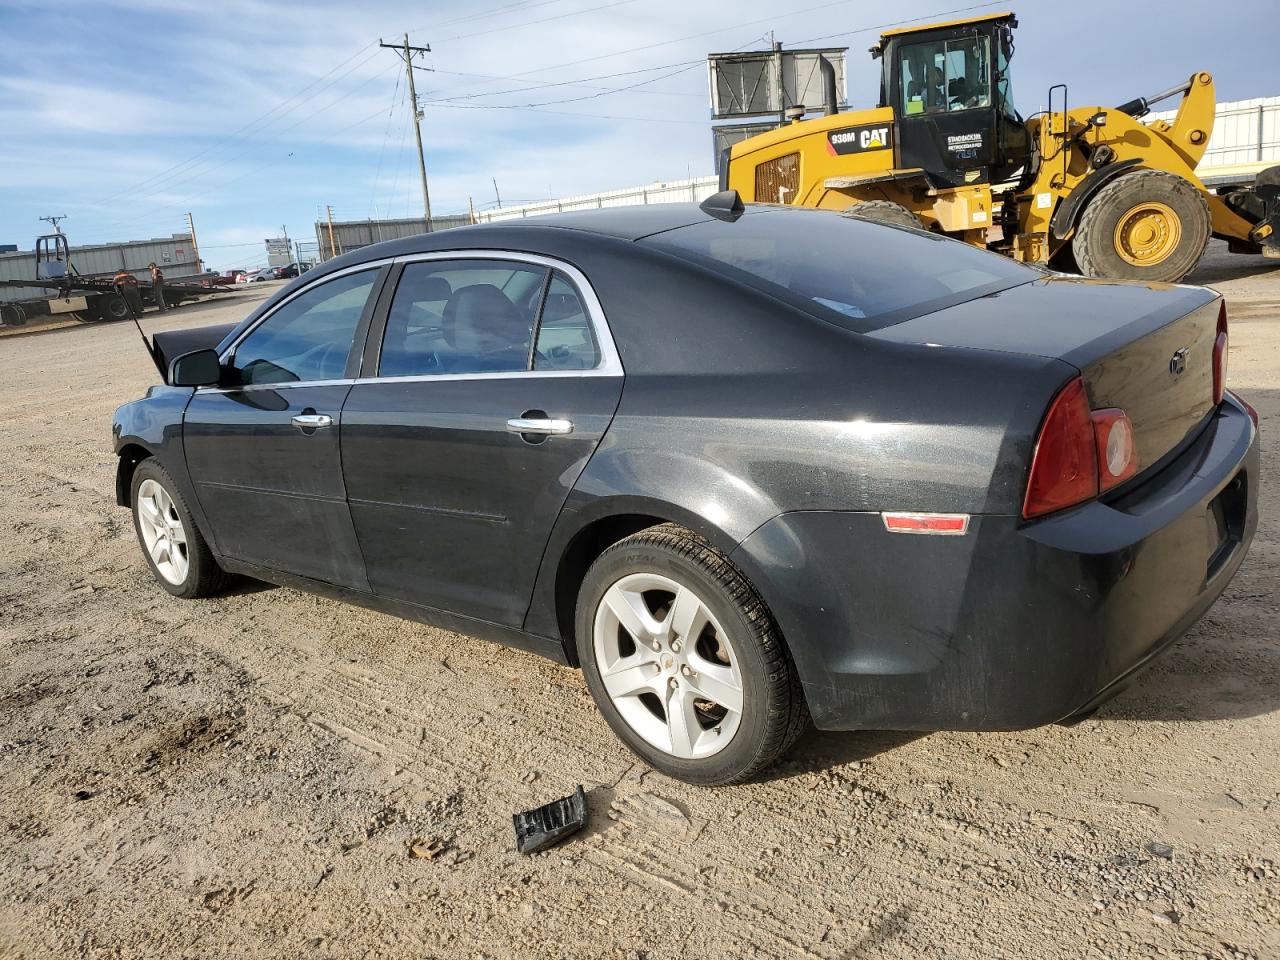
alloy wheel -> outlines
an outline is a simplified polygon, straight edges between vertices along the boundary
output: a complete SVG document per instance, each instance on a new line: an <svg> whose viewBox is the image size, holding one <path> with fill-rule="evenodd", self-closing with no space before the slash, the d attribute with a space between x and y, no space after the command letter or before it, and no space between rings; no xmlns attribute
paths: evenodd
<svg viewBox="0 0 1280 960"><path fill-rule="evenodd" d="M190 564L186 531L170 494L159 482L148 478L141 483L137 492L135 509L144 546L160 575L171 584L180 585L186 580Z"/></svg>
<svg viewBox="0 0 1280 960"><path fill-rule="evenodd" d="M680 759L699 759L714 755L730 743L741 722L744 696L741 671L731 640L704 601L689 587L660 574L638 573L622 577L606 590L596 610L593 628L593 650L603 686L619 715L634 732L654 747Z"/></svg>

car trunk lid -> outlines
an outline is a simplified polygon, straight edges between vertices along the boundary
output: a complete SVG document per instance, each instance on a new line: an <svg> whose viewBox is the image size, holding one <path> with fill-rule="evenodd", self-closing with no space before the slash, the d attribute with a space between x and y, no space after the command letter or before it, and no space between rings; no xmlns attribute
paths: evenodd
<svg viewBox="0 0 1280 960"><path fill-rule="evenodd" d="M1119 408L1127 412L1134 429L1138 472L1145 470L1184 444L1199 429L1213 409L1213 349L1221 300L1212 290L1193 287L1051 277L990 295L878 330L866 335L896 342L1019 353L1061 359L1080 371L1092 409Z"/></svg>

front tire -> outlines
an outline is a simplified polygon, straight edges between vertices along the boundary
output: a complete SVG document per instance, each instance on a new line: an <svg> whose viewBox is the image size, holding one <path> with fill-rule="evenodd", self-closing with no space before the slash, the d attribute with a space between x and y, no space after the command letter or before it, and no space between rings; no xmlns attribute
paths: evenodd
<svg viewBox="0 0 1280 960"><path fill-rule="evenodd" d="M577 649L587 685L607 722L620 739L647 763L670 776L698 785L721 785L744 781L776 762L808 726L809 717L795 667L771 614L752 586L721 552L685 528L667 523L630 536L606 549L589 569L579 593L576 628Z"/></svg>
<svg viewBox="0 0 1280 960"><path fill-rule="evenodd" d="M191 599L212 596L225 588L228 576L218 565L192 518L188 508L168 473L152 459L146 459L135 469L131 486L131 500L135 531L144 556L157 582L174 596Z"/></svg>
<svg viewBox="0 0 1280 960"><path fill-rule="evenodd" d="M1070 248L1083 275L1087 277L1129 279L1159 282L1178 282L1195 268L1208 243L1211 227L1208 205L1200 190L1183 178L1165 171L1140 170L1122 175L1101 188L1083 212Z"/></svg>

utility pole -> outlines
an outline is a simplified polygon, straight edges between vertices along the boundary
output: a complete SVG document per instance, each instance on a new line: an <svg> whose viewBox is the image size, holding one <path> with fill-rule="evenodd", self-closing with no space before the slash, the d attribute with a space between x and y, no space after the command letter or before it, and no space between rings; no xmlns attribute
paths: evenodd
<svg viewBox="0 0 1280 960"><path fill-rule="evenodd" d="M61 235L62 232L59 227L59 222L67 218L66 214L65 215L49 216L39 217L38 219L42 221L51 223L55 231L55 234Z"/></svg>
<svg viewBox="0 0 1280 960"><path fill-rule="evenodd" d="M492 178L498 208L501 209L502 204L501 199L496 180L496 177Z"/></svg>
<svg viewBox="0 0 1280 960"><path fill-rule="evenodd" d="M284 245L287 255L291 253L292 251L291 245L288 237L286 225L282 225L282 236L284 241Z"/></svg>
<svg viewBox="0 0 1280 960"><path fill-rule="evenodd" d="M423 115L417 102L412 60L415 55L430 52L430 46L411 46L407 32L402 45L389 44L379 41L381 47L395 50L405 62L410 103L413 114L415 134L417 144L425 218L428 232L432 231L432 221L427 178L420 125Z"/></svg>
<svg viewBox="0 0 1280 960"><path fill-rule="evenodd" d="M199 253L192 215L189 211L185 216L188 226L197 270L199 271L201 267L201 260Z"/></svg>
<svg viewBox="0 0 1280 960"><path fill-rule="evenodd" d="M333 213L331 205L327 205L328 230L330 245L330 253L329 258L337 257L338 253L335 243L333 224Z"/></svg>

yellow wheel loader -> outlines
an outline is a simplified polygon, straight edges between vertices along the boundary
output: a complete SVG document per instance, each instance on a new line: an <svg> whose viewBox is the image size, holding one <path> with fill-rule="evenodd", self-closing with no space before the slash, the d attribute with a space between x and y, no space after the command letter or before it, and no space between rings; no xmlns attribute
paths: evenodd
<svg viewBox="0 0 1280 960"><path fill-rule="evenodd" d="M1195 174L1213 128L1215 105L1212 77L1206 72L1159 94L1113 107L1068 107L1066 85L1051 88L1047 111L1023 119L1014 108L1010 70L1016 17L1008 12L884 33L870 52L884 62L879 107L800 120L734 144L721 159L721 184L747 200L822 208L932 230L1030 262L1093 276L1172 282L1182 279L1196 265L1211 235L1226 239L1232 251L1280 257L1280 165L1260 172L1253 186L1211 191ZM1155 103L1182 95L1174 121L1140 122Z"/></svg>

